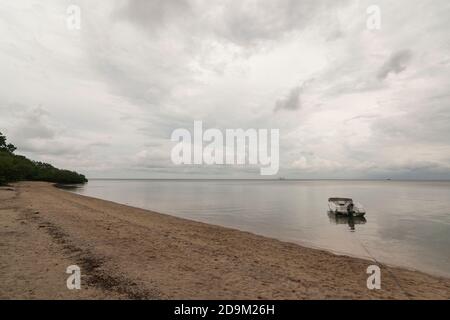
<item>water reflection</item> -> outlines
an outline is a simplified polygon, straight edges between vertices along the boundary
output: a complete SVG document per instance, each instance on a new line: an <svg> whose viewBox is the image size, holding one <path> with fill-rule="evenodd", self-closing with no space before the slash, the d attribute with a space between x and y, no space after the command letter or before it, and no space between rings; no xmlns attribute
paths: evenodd
<svg viewBox="0 0 450 320"><path fill-rule="evenodd" d="M85 186L82 184L62 184L58 183L54 185L54 186L58 188L73 191L78 191L78 190L83 188Z"/></svg>
<svg viewBox="0 0 450 320"><path fill-rule="evenodd" d="M355 231L355 225L361 225L366 223L368 221L363 217L358 217L342 215L336 214L328 210L328 214L329 220L332 224L347 224L349 227L351 231Z"/></svg>

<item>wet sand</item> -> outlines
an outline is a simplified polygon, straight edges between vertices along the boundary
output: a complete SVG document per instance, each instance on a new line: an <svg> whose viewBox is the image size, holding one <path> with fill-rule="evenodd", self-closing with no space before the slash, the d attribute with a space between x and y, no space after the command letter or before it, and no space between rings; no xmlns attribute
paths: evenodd
<svg viewBox="0 0 450 320"><path fill-rule="evenodd" d="M394 267L381 266L381 290L368 290L366 284L367 279L366 268L375 262L330 253L227 228L187 220L75 194L58 189L47 183L21 182L0 190L0 299L7 299L373 299L450 299L450 279ZM67 290L65 269L70 265L78 265L81 269L81 290Z"/></svg>

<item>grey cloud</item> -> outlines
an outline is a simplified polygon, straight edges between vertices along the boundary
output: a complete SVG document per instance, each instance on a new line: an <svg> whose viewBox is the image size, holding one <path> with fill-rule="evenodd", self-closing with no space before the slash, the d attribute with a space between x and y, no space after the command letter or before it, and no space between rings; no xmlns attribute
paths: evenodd
<svg viewBox="0 0 450 320"><path fill-rule="evenodd" d="M10 140L18 147L18 153L22 152L31 153L39 155L50 155L73 154L82 151L80 147L77 151L73 144L63 143L60 141L56 141L57 135L57 129L49 123L49 112L41 106L33 108L26 108L16 115L17 122L15 127L11 130L11 136Z"/></svg>
<svg viewBox="0 0 450 320"><path fill-rule="evenodd" d="M114 17L119 20L128 21L143 28L148 32L156 31L167 26L181 22L186 19L192 19L192 7L189 1L183 0L154 0L150 1L146 0L129 0L122 7L118 8L114 14Z"/></svg>
<svg viewBox="0 0 450 320"><path fill-rule="evenodd" d="M208 63L208 59L200 48L218 42L238 45L239 50L253 49L267 40L275 40L287 33L305 28L315 15L325 15L332 20L335 8L349 2L345 0L335 1L331 4L324 0L315 1L309 0L305 1L283 0L274 2L267 0L261 2L245 1L227 1L221 4L208 1L168 0L149 1L145 0L130 0L113 11L112 21L105 21L105 25L98 21L88 21L90 32L86 33L87 47L91 64L101 74L113 93L126 97L132 104L138 104L147 108L165 108L177 87L186 87L195 85L196 70L190 67L193 61L210 70L222 70L225 66L220 63ZM135 59L125 61L122 56L125 52L134 53L126 46L129 42L122 43L119 38L112 37L106 33L114 27L120 27L121 22L126 22L144 31L141 35L150 39L147 43L140 43L144 39L136 38L136 45L142 55L135 54ZM168 43L167 39L177 44L178 53L171 49L169 56L163 47ZM284 108L294 110L298 108L293 101L288 101Z"/></svg>
<svg viewBox="0 0 450 320"><path fill-rule="evenodd" d="M392 54L388 60L384 64L378 72L377 77L379 80L383 80L391 73L399 74L405 70L412 57L412 53L411 50L401 50Z"/></svg>
<svg viewBox="0 0 450 320"><path fill-rule="evenodd" d="M287 96L287 97L278 100L275 105L274 111L276 112L282 110L287 110L294 111L300 109L301 105L300 100L300 93L302 92L302 88L301 86L297 86L297 87L292 88Z"/></svg>
<svg viewBox="0 0 450 320"><path fill-rule="evenodd" d="M309 0L305 1L283 0L279 1L267 1L255 2L249 1L231 2L225 8L223 18L224 24L223 28L218 30L222 36L236 43L243 45L253 44L262 40L272 40L281 36L285 33L304 28L319 12L328 12L336 6L342 3L342 1L336 1L332 4L328 1L313 1Z"/></svg>
<svg viewBox="0 0 450 320"><path fill-rule="evenodd" d="M371 120L379 118L379 115L373 114L360 114L362 115L355 116L348 119L343 122L346 124L347 124L355 120L365 119L366 120Z"/></svg>
<svg viewBox="0 0 450 320"><path fill-rule="evenodd" d="M326 16L330 20L336 20L334 9L348 3L348 0L337 0L332 2L325 0L282 0L274 1L270 0L252 1L247 0L235 1L226 1L222 3L206 1L172 0L158 0L154 1L140 0L129 0L125 5L117 10L114 15L118 21L125 21L138 26L151 34L165 29L178 29L182 32L189 32L193 37L206 36L231 42L243 47L251 47L258 44L262 41L277 39L286 33L305 28L318 15Z"/></svg>
<svg viewBox="0 0 450 320"><path fill-rule="evenodd" d="M38 107L22 113L21 118L14 130L15 136L16 138L21 140L34 139L42 139L46 140L54 138L56 133L54 129L47 124L45 119L48 114L46 110L41 107Z"/></svg>
<svg viewBox="0 0 450 320"><path fill-rule="evenodd" d="M275 104L274 111L275 112L282 110L286 110L293 111L298 110L302 107L301 100L301 95L305 89L309 87L315 80L314 77L303 82L301 85L291 88L288 94L284 97L277 100Z"/></svg>
<svg viewBox="0 0 450 320"><path fill-rule="evenodd" d="M57 126L51 118L50 112L45 108L41 106L35 107L27 107L20 104L14 103L9 106L15 108L20 108L12 114L15 119L15 125L8 133L9 140L18 147L18 153L31 153L35 156L46 156L50 155L57 156L74 156L82 153L86 155L92 148L102 148L110 146L110 143L103 141L82 141L67 136L66 130Z"/></svg>
<svg viewBox="0 0 450 320"><path fill-rule="evenodd" d="M377 135L378 141L384 141L391 145L395 141L399 143L411 144L420 143L430 146L436 144L444 146L448 144L448 140L450 136L450 114L447 106L430 106L426 108L431 112L425 115L419 108L413 108L409 113L396 116L391 116L375 120L372 124L372 128Z"/></svg>
<svg viewBox="0 0 450 320"><path fill-rule="evenodd" d="M339 29L335 29L326 37L326 41L329 42L335 41L344 37L344 35L343 31Z"/></svg>
<svg viewBox="0 0 450 320"><path fill-rule="evenodd" d="M34 156L39 155L44 155L46 156L51 155L55 156L57 155L61 156L62 155L66 156L80 153L83 150L80 148L76 148L68 144L64 144L59 142L51 141L47 141L19 140L20 142L19 149L18 153L24 152L29 153L33 153Z"/></svg>

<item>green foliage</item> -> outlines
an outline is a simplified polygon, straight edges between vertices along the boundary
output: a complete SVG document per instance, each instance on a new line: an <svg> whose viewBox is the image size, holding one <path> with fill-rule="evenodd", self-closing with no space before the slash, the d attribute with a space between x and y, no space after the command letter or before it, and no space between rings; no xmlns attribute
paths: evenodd
<svg viewBox="0 0 450 320"><path fill-rule="evenodd" d="M23 156L13 154L16 149L14 145L6 143L6 138L0 131L0 185L10 182L27 180L30 181L43 181L59 183L87 183L85 176L72 171L58 169L49 164L30 160Z"/></svg>

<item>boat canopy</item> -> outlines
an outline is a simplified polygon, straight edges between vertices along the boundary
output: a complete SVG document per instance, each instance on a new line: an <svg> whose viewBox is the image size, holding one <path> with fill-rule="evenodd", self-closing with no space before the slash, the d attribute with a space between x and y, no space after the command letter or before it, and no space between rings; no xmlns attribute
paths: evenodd
<svg viewBox="0 0 450 320"><path fill-rule="evenodd" d="M350 198L340 198L332 197L334 198L329 198L328 201L331 202L352 202L354 201Z"/></svg>

